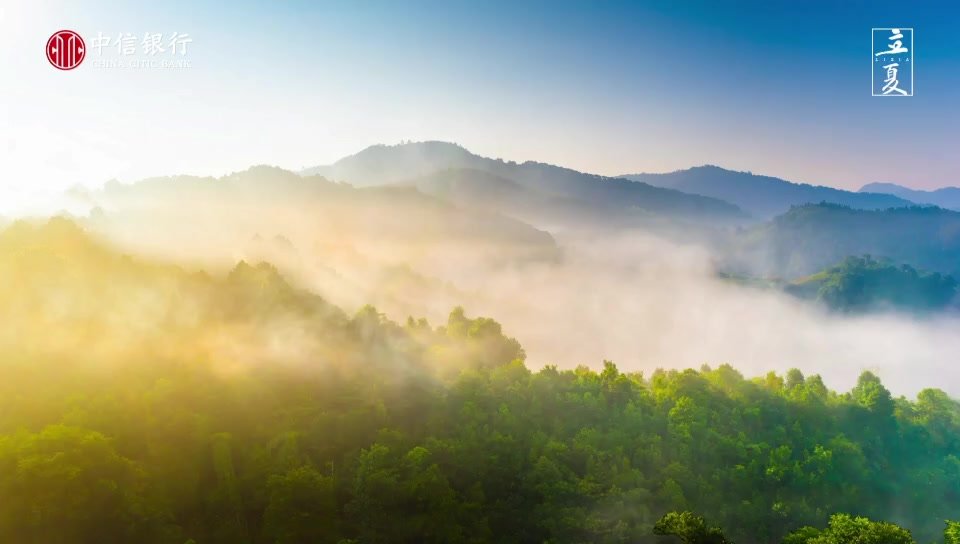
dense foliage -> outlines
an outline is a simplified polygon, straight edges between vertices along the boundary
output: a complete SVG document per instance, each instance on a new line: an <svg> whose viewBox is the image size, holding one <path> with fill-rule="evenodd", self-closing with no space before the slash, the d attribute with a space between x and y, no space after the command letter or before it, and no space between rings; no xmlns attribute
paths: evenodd
<svg viewBox="0 0 960 544"><path fill-rule="evenodd" d="M701 516L697 516L690 512L669 512L654 524L653 532L657 535L678 537L684 544L730 544L720 528L709 526Z"/></svg>
<svg viewBox="0 0 960 544"><path fill-rule="evenodd" d="M831 516L827 527L821 529L809 526L803 527L792 532L782 539L783 544L917 544L909 530L891 523L841 513ZM670 512L663 516L654 526L654 534L676 537L684 544L730 544L720 528L711 526L702 517L689 512ZM945 544L954 544L957 540L959 523L947 520L943 535Z"/></svg>
<svg viewBox="0 0 960 544"><path fill-rule="evenodd" d="M921 272L908 265L896 265L889 261L875 259L870 256L845 258L840 264L787 286L787 290L798 295L818 299L833 309L850 312L890 309L913 311L941 310L953 305L957 296L957 283L953 276Z"/></svg>
<svg viewBox="0 0 960 544"><path fill-rule="evenodd" d="M141 262L112 252L66 221L56 220L40 228L17 223L0 234L0 291L3 328L0 346L0 542L285 543L318 542L653 542L657 522L667 511L688 510L700 513L740 544L777 542L809 525L810 543L832 543L829 532L860 516L891 521L910 530L920 543L942 538L944 520L960 513L960 405L938 389L924 390L914 401L893 397L876 376L865 372L851 392L831 392L819 378L796 371L747 380L730 366L628 375L609 362L600 370L527 369L522 348L490 318L470 318L456 308L442 327L411 319L398 325L368 306L351 317L320 298L289 285L271 266L240 264L227 274L210 275ZM697 516L679 516L656 530L665 534Z"/></svg>

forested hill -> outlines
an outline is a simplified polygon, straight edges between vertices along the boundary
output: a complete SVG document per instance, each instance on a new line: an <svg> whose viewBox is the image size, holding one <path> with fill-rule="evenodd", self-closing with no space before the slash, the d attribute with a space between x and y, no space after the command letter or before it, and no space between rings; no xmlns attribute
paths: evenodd
<svg viewBox="0 0 960 544"><path fill-rule="evenodd" d="M595 370L527 369L522 348L490 318L471 318L457 308L440 327L415 319L396 324L369 306L353 316L287 282L273 266L240 263L230 273L211 275L121 255L64 219L41 225L15 223L0 233L0 291L5 328L0 333L0 496L16 499L0 501L0 542L61 543L137 542L178 544L343 542L400 543L656 542L655 523L668 511L689 509L703 514L739 544L775 543L804 526L824 527L837 512L895 521L924 543L941 538L944 520L960 513L960 405L938 389L926 389L914 400L893 397L876 376L865 372L851 392L832 392L819 378L799 371L747 379L731 367L625 374L610 362Z"/></svg>
<svg viewBox="0 0 960 544"><path fill-rule="evenodd" d="M783 539L783 544L917 544L910 531L890 522L872 520L862 516L852 516L848 514L834 514L830 519L826 527L806 526L792 532ZM688 511L666 513L654 526L654 534L677 537L683 544L733 544L724 534L722 528L712 525L702 517ZM944 519L943 536L943 544L960 544L960 522Z"/></svg>
<svg viewBox="0 0 960 544"><path fill-rule="evenodd" d="M924 270L957 276L960 271L960 213L935 207L910 207L881 210L860 210L833 204L821 203L796 207L769 222L746 229L737 235L734 246L730 251L733 262L762 276L796 278L816 273L833 265L852 255L869 255L911 265Z"/></svg>
<svg viewBox="0 0 960 544"><path fill-rule="evenodd" d="M867 255L860 257L849 257L840 263L817 274L800 279L787 285L785 290L800 297L819 300L832 309L849 312L861 312L881 310L901 310L913 312L927 312L956 308L958 296L956 279L952 276L920 271L907 264L898 265L888 260L875 259Z"/></svg>

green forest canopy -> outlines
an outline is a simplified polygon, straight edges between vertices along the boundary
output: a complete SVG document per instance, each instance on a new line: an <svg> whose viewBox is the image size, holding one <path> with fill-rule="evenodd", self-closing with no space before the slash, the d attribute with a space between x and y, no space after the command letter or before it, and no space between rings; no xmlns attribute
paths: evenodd
<svg viewBox="0 0 960 544"><path fill-rule="evenodd" d="M876 376L866 371L851 392L835 392L799 370L747 379L730 366L626 374L607 361L600 370L527 369L522 348L491 318L470 318L459 308L439 327L418 319L396 324L369 306L350 316L318 297L288 284L272 266L242 264L220 276L130 259L97 242L68 220L56 219L40 227L18 222L0 233L0 289L4 328L0 333L0 542L142 543L461 542L658 542L654 526L668 511L694 511L722 527L725 537L740 544L848 542L827 538L835 524L861 517L898 524L921 543L957 538L957 526L943 526L960 512L960 405L939 389L925 389L913 400L893 397ZM799 530L814 540L789 540Z"/></svg>
<svg viewBox="0 0 960 544"><path fill-rule="evenodd" d="M793 531L782 540L783 544L916 544L910 531L891 523L841 513L831 516L827 526L823 529L807 526ZM654 534L674 537L684 544L733 544L725 536L719 527L712 526L701 516L686 511L666 513L654 526ZM943 537L944 544L960 544L960 522L946 520Z"/></svg>

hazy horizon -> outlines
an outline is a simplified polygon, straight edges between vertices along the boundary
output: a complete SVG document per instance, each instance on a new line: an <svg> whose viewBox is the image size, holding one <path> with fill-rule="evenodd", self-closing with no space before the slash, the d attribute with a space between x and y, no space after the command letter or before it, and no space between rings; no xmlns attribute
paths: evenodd
<svg viewBox="0 0 960 544"><path fill-rule="evenodd" d="M667 170L630 171L610 174L581 170L567 164L559 163L551 163L532 157L520 158L488 155L471 149L456 142L432 139L418 141L402 140L396 143L375 143L353 152L330 161L296 166L266 163L252 163L239 168L222 171L192 171L159 173L143 177L119 178L115 177L96 181L76 183L67 187L58 188L55 192L43 196L53 202L52 207L46 206L27 205L22 208L0 208L0 212L5 213L12 217L36 214L48 214L55 210L64 209L62 201L56 197L67 195L74 189L80 187L91 190L101 190L107 183L114 182L129 185L152 179L169 178L184 176L219 178L260 166L274 167L298 173L313 167L332 165L342 159L350 157L371 148L379 146L390 147L428 143L440 143L456 145L479 157L522 163L527 162L551 164L584 173L613 177L680 172L696 168L713 167L729 171L780 179L791 183L830 187L855 192L860 191L862 186L849 188L822 183L816 180L792 179L777 173L736 168L717 163L700 163ZM862 184L877 183L894 184L920 191L934 191L938 189L956 187L952 185L944 185L927 189L914 187L894 181L877 180ZM351 183L350 179L331 179L335 181Z"/></svg>
<svg viewBox="0 0 960 544"><path fill-rule="evenodd" d="M940 10L888 3L810 4L769 9L760 4L737 15L721 6L610 3L599 6L579 3L469 6L416 2L407 4L293 3L279 7L253 1L225 11L208 4L178 3L135 8L99 1L82 5L17 2L0 7L0 27L8 38L0 57L11 76L0 90L0 190L6 204L34 202L77 184L96 186L110 179L131 180L170 175L221 175L257 164L271 164L293 170L333 161L374 144L413 140L456 141L478 155L518 161L534 160L601 175L666 172L706 164L853 191L870 182L893 182L921 190L960 184L960 163L949 147L960 120L954 104L960 67L950 53L954 32ZM867 93L869 28L902 23L917 27L917 96L896 100L878 99ZM189 35L189 68L117 69L94 64L110 57L109 49L95 50L97 36L174 32ZM64 28L76 30L88 41L89 57L77 70L53 70L40 52L51 33ZM818 27L816 41L795 30L798 19Z"/></svg>

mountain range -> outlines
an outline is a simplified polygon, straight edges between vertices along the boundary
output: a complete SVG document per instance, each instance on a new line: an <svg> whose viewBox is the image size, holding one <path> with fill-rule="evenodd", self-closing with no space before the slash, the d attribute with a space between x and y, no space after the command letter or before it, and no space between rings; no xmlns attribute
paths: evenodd
<svg viewBox="0 0 960 544"><path fill-rule="evenodd" d="M713 197L697 195L614 177L594 175L558 166L530 161L519 163L478 156L455 144L444 142L431 141L390 146L375 145L326 166L318 166L302 170L302 175L320 175L328 179L346 182L359 187L407 183L456 198L465 191L472 197L499 199L506 194L521 195L530 204L558 204L563 211L586 215L649 217L664 215L693 221L736 222L746 219L744 212L736 206ZM537 209L537 213L557 217L563 216L550 209Z"/></svg>
<svg viewBox="0 0 960 544"><path fill-rule="evenodd" d="M98 202L124 201L125 218L113 212L112 219L134 225L150 214L188 242L198 223L179 220L193 212L210 216L210 221L231 221L248 239L258 232L270 233L269 226L295 220L310 227L310 239L335 244L342 232L376 247L397 248L427 242L476 254L478 248L508 248L512 254L554 258L557 248L551 235L563 230L610 230L667 226L662 230L682 232L687 239L717 248L723 268L766 277L796 278L817 272L852 255L869 254L935 272L960 274L960 213L941 208L916 206L913 202L931 200L916 195L948 195L948 190L925 193L890 185L869 185L860 193L706 166L664 174L639 174L617 179L531 161L520 163L478 156L453 143L423 142L390 146L375 145L328 165L309 168L297 173L263 165L219 178L178 177L149 179L130 185L111 183L95 195ZM136 202L148 202L160 211L144 209ZM217 204L230 201L230 213ZM675 227L697 225L688 231Z"/></svg>
<svg viewBox="0 0 960 544"><path fill-rule="evenodd" d="M622 176L623 178L652 185L715 198L734 204L759 219L768 219L785 212L792 206L824 202L844 205L860 209L881 209L906 206L914 203L908 198L882 192L854 192L828 187L792 182L774 177L727 170L711 164L663 174L633 174Z"/></svg>
<svg viewBox="0 0 960 544"><path fill-rule="evenodd" d="M533 161L517 162L480 156L454 143L438 141L425 141L386 145L374 145L330 164L306 168L299 173L305 176L316 175L357 186L412 185L421 191L466 207L478 206L513 212L519 219L550 227L576 218L579 224L599 218L608 224L630 225L657 217L682 218L689 221L727 224L769 220L799 205L825 203L844 205L855 209L878 210L921 204L934 204L945 208L960 209L960 188L948 188L935 191L917 191L893 184L868 184L859 191L851 191L707 165L661 174L643 173L609 177Z"/></svg>
<svg viewBox="0 0 960 544"><path fill-rule="evenodd" d="M954 210L960 210L960 187L946 187L930 191L917 190L892 183L871 183L861 187L860 192L890 194L920 204L928 204Z"/></svg>

